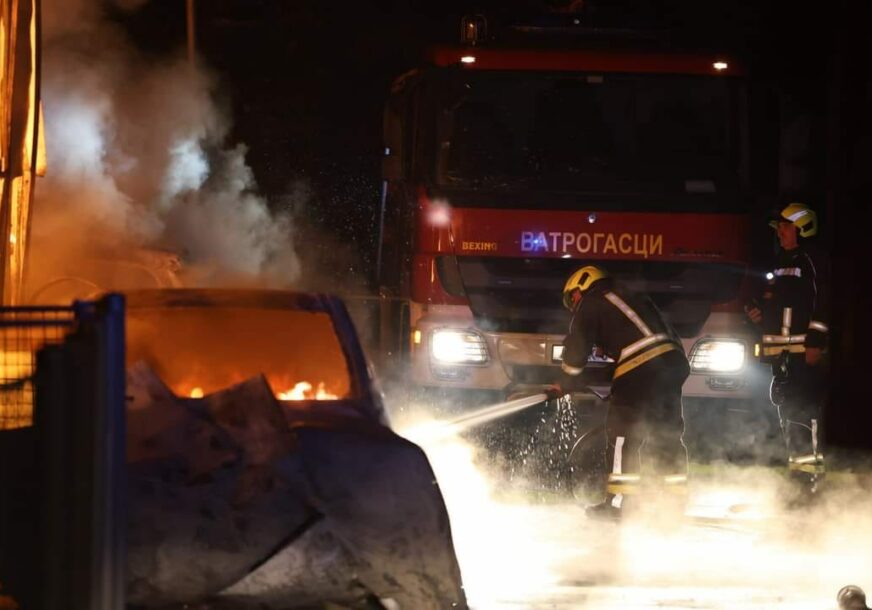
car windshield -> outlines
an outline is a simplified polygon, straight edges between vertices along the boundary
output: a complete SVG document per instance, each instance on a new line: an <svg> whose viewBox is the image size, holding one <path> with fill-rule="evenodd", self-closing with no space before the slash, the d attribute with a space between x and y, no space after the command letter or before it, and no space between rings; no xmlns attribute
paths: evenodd
<svg viewBox="0 0 872 610"><path fill-rule="evenodd" d="M330 317L327 313L300 310L247 307L149 307L129 309L127 313L127 366L143 361L153 369L177 396L198 398L262 374L280 400L344 399L352 398L353 386L347 361Z"/></svg>
<svg viewBox="0 0 872 610"><path fill-rule="evenodd" d="M441 185L469 187L523 187L596 192L650 192L729 193L738 187L738 132L736 87L726 78L708 76L486 72L468 72L446 76L439 88L437 179Z"/></svg>

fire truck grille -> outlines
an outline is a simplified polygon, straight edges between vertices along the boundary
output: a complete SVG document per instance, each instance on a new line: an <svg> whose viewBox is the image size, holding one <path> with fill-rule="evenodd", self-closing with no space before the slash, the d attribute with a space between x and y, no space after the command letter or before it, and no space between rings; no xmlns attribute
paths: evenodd
<svg viewBox="0 0 872 610"><path fill-rule="evenodd" d="M570 315L562 306L560 298L565 280L580 262L572 259L518 258L494 259L470 257L458 257L457 262L464 288L479 327L495 331L550 334L567 333ZM610 274L629 288L649 295L681 336L689 337L697 334L709 315L713 304L727 302L737 297L744 269L737 265L639 261L598 261Z"/></svg>

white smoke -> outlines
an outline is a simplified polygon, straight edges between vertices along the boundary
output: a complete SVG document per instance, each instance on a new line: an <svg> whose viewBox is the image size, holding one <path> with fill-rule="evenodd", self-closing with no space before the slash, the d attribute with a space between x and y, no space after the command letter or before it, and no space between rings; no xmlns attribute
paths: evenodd
<svg viewBox="0 0 872 610"><path fill-rule="evenodd" d="M122 257L118 249L158 248L179 254L190 272L186 279L203 284L256 283L285 288L297 279L301 268L293 246L293 228L289 211L274 212L257 192L254 176L245 159L246 147L228 144L229 119L215 101L215 79L203 68L194 69L180 53L157 64L144 58L126 40L120 30L102 18L99 0L45 0L44 5L44 47L42 85L49 173L37 183L33 228L31 291L58 275L87 273L74 267L77 258L109 250ZM136 9L143 2L120 0L115 4L126 10Z"/></svg>
<svg viewBox="0 0 872 610"><path fill-rule="evenodd" d="M470 607L477 609L624 610L632 608L735 610L821 610L835 607L836 591L849 583L872 589L872 523L869 464L862 456L854 456L855 475L842 469L832 472L819 499L808 506L787 508L784 502L789 485L783 470L765 466L738 466L720 462L692 464L686 510L678 513L674 504L651 495L635 496L636 510L619 525L586 517L582 502L568 493L539 494L495 464L491 450L459 437L419 434L428 425L445 429L448 421L434 422L431 415L439 406L417 401L397 389L385 393L393 429L421 445L432 465L449 513L452 535ZM544 472L541 485L554 487Z"/></svg>

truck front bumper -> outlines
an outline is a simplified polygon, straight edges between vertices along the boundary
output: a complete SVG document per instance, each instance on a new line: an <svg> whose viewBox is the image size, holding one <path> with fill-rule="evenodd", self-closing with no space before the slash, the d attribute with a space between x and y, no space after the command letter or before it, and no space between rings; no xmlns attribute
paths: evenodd
<svg viewBox="0 0 872 610"><path fill-rule="evenodd" d="M471 314L438 311L419 318L414 326L411 350L411 382L420 387L509 391L516 386L539 386L557 382L561 376L559 353L564 335L497 332L484 330L476 326ZM771 374L768 367L755 360L753 338L731 330L739 326L734 315L715 312L697 336L683 339L684 351L690 356L702 342L722 341L743 344L745 351L744 362L738 370L727 372L693 370L684 385L683 396L690 398L706 398L734 400L757 400L767 395ZM462 334L472 348L466 347L480 361L462 362L462 355L444 354L434 348L434 336L451 332Z"/></svg>

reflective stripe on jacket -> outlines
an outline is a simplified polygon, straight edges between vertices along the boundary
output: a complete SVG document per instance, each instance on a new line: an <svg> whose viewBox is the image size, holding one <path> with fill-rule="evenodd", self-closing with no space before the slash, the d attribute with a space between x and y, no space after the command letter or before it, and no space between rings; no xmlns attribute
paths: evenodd
<svg viewBox="0 0 872 610"><path fill-rule="evenodd" d="M613 380L620 377L669 351L683 351L679 337L663 317L659 310L647 296L635 294L610 281L603 281L597 283L583 298L572 319L569 335L565 339L563 357L565 372L580 371L585 365L595 345L616 362Z"/></svg>

